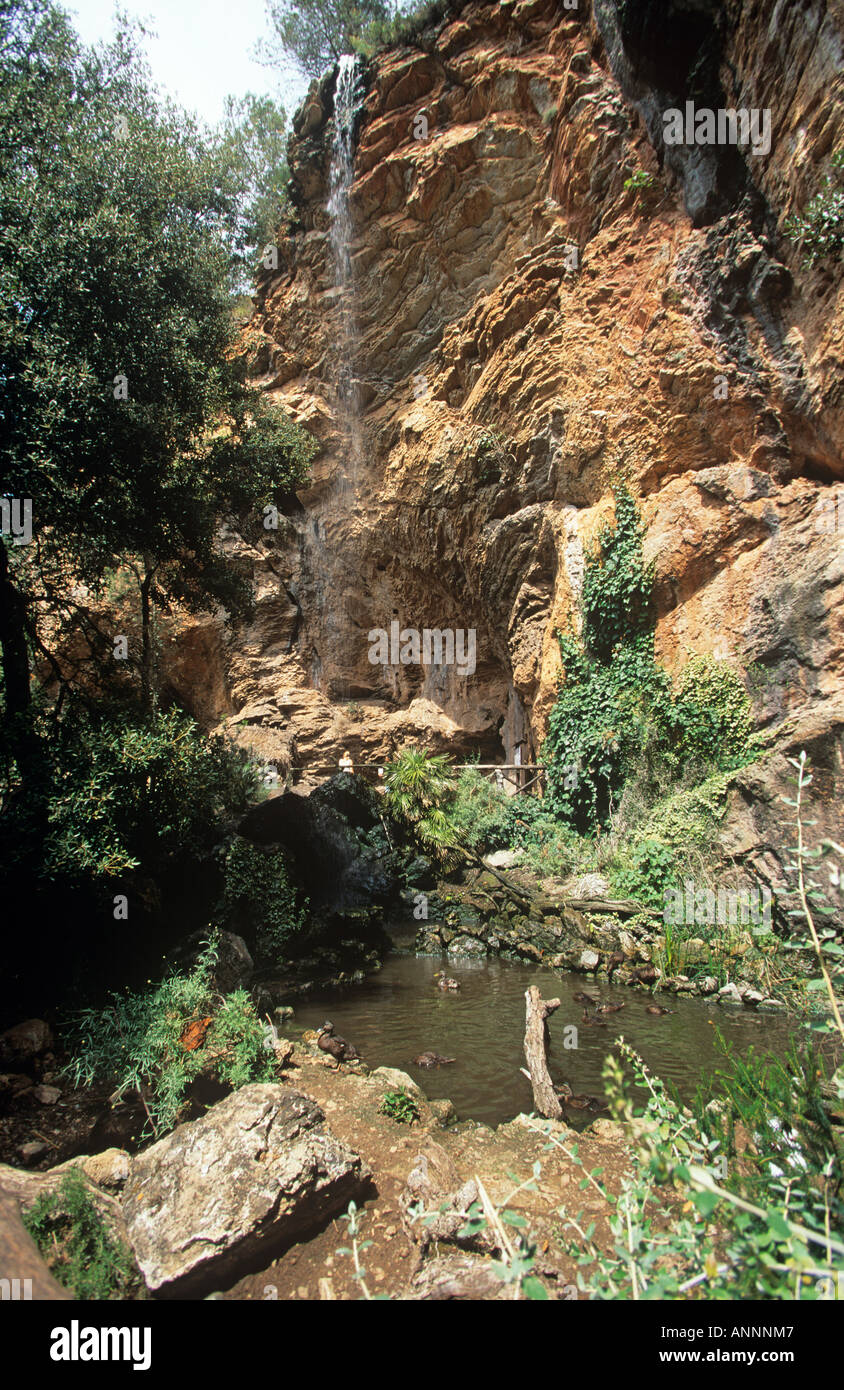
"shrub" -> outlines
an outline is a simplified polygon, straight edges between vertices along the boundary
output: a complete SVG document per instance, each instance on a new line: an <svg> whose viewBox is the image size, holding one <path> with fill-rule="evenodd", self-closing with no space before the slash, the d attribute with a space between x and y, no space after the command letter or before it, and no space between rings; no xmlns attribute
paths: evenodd
<svg viewBox="0 0 844 1390"><path fill-rule="evenodd" d="M595 1222L583 1226L584 1214L559 1211L565 1227L574 1233L570 1251L579 1263L578 1286L590 1297L600 1299L675 1299L694 1297L712 1300L829 1298L844 1272L844 1245L835 1235L842 1230L841 1163L828 1127L823 1127L812 1093L817 1058L792 1056L784 1063L746 1059L717 1078L728 1097L698 1096L694 1113L673 1099L665 1085L621 1039L604 1063L605 1088L613 1118L628 1125L634 1115L624 1065L630 1063L635 1083L646 1092L645 1124L634 1132L633 1162L618 1191L611 1192L599 1181L601 1169L586 1172L580 1186L593 1185L611 1208L612 1249L594 1240ZM741 1114L749 1125L749 1144L736 1156L730 1125ZM583 1168L583 1160L544 1123L549 1142Z"/></svg>
<svg viewBox="0 0 844 1390"><path fill-rule="evenodd" d="M650 190L654 185L654 175L643 169L638 169L629 177L624 182L624 188L629 191L631 190L640 193Z"/></svg>
<svg viewBox="0 0 844 1390"><path fill-rule="evenodd" d="M306 908L297 908L296 893L289 880L286 855L282 849L264 848L238 837L231 842L225 853L222 917L224 926L245 934L254 940L256 961L263 965L276 965L289 949L290 945L303 932L307 919Z"/></svg>
<svg viewBox="0 0 844 1390"><path fill-rule="evenodd" d="M454 799L449 809L449 817L459 840L477 852L482 853L505 847L511 842L511 824L510 803L518 798L511 798L481 773L471 768L462 769L457 781Z"/></svg>
<svg viewBox="0 0 844 1390"><path fill-rule="evenodd" d="M557 699L551 713L542 756L548 767L548 807L567 824L584 833L607 824L627 788L637 784L638 799L645 807L664 795L671 784L707 769L733 769L752 756L750 705L738 672L711 657L694 657L680 676L675 692L666 671L654 660L652 602L653 570L643 557L644 531L637 505L624 485L615 488L616 524L602 526L596 546L586 556L582 595L582 632L558 633L563 667Z"/></svg>
<svg viewBox="0 0 844 1390"><path fill-rule="evenodd" d="M807 266L811 266L826 256L840 256L844 248L844 148L833 155L829 169L825 176L821 190L812 198L803 214L789 217L784 224L784 232L793 240L801 242Z"/></svg>
<svg viewBox="0 0 844 1390"><path fill-rule="evenodd" d="M90 1084L97 1079L115 1080L118 1095L134 1090L142 1098L148 1119L148 1129L157 1136L173 1127L183 1115L189 1085L203 1070L234 1087L253 1081L273 1080L273 1055L266 1045L264 1030L245 991L237 991L224 998L215 992L212 973L219 954L213 936L189 973L173 973L151 990L113 995L111 1004L104 1009L87 1008L71 1019L69 1050L71 1058L66 1070L76 1084Z"/></svg>
<svg viewBox="0 0 844 1390"><path fill-rule="evenodd" d="M391 815L400 823L408 826L423 849L445 864L456 855L457 844L449 810L454 798L455 780L449 760L445 755L436 755L421 749L408 748L401 751L394 760L385 766L385 803Z"/></svg>
<svg viewBox="0 0 844 1390"><path fill-rule="evenodd" d="M644 905L662 910L665 902L665 890L676 878L676 859L673 851L657 840L645 839L635 844L623 859L619 859L610 872L610 881L614 890L620 895L636 899Z"/></svg>
<svg viewBox="0 0 844 1390"><path fill-rule="evenodd" d="M678 737L684 762L695 762L707 769L714 767L724 770L739 766L746 760L751 747L753 728L749 699L741 675L729 664L710 655L698 655L691 658L679 676L670 710L670 722Z"/></svg>
<svg viewBox="0 0 844 1390"><path fill-rule="evenodd" d="M83 1175L78 1168L71 1168L63 1176L59 1187L52 1192L42 1194L22 1217L23 1224L37 1245L53 1276L79 1300L125 1299L138 1292L141 1282L129 1251L107 1228L95 1204Z"/></svg>
<svg viewBox="0 0 844 1390"><path fill-rule="evenodd" d="M31 820L15 820L15 798L10 796L11 815L4 815L5 842L12 863L25 863L37 856L40 877L72 883L101 883L138 868L153 877L167 860L178 854L206 855L219 837L221 824L230 816L244 813L257 784L246 754L233 749L221 739L206 738L191 719L175 709L140 720L127 713L96 713L77 707L53 729L44 728L41 740L41 786L36 798L45 810L36 834Z"/></svg>

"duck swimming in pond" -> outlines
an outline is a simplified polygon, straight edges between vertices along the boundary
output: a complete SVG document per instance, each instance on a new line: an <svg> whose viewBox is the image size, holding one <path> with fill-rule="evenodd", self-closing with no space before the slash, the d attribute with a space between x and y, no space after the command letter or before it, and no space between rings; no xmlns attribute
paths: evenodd
<svg viewBox="0 0 844 1390"><path fill-rule="evenodd" d="M660 1005L650 1005L645 1007L647 1013L654 1016L662 1016L676 1013L676 1012Z"/></svg>
<svg viewBox="0 0 844 1390"><path fill-rule="evenodd" d="M337 1063L359 1059L359 1054L354 1045L335 1034L333 1023L327 1020L317 1032L317 1042L320 1049L334 1058Z"/></svg>
<svg viewBox="0 0 844 1390"><path fill-rule="evenodd" d="M575 1095L567 1083L562 1083L554 1088L563 1106L570 1109L585 1110L595 1113L608 1108L604 1101L590 1094Z"/></svg>
<svg viewBox="0 0 844 1390"><path fill-rule="evenodd" d="M455 1062L456 1058L445 1057L433 1051L426 1051L414 1058L414 1064L421 1067L430 1068L441 1065L450 1064Z"/></svg>
<svg viewBox="0 0 844 1390"><path fill-rule="evenodd" d="M438 988L443 991L456 991L462 988L456 979L449 977L442 971L437 971L434 976L434 980Z"/></svg>
<svg viewBox="0 0 844 1390"><path fill-rule="evenodd" d="M596 1005L596 1012L603 1014L611 1014L619 1011L626 1007L626 1002L620 1002L618 1003L605 1003Z"/></svg>
<svg viewBox="0 0 844 1390"><path fill-rule="evenodd" d="M606 1027L605 1021L595 1016L590 1016L586 1010L584 1010L581 1021L583 1025L588 1026Z"/></svg>

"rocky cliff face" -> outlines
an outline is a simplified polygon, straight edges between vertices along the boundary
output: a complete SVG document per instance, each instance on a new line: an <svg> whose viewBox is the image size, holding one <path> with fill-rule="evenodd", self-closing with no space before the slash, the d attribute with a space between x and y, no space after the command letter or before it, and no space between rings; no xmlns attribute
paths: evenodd
<svg viewBox="0 0 844 1390"><path fill-rule="evenodd" d="M246 721L240 735L271 758L334 762L342 749L378 758L409 737L458 752L532 756L540 746L559 668L555 630L566 621L578 588L584 545L611 508L610 483L623 470L641 498L657 568L658 654L673 669L694 651L734 657L754 673L757 718L781 748L809 745L831 788L842 771L844 620L844 484L844 297L840 273L826 264L807 272L781 224L815 192L830 154L844 139L844 8L822 1L625 0L470 3L437 30L374 61L365 76L351 191L351 287L337 288L327 208L333 130L333 76L315 85L296 119L290 154L298 218L278 246L278 268L264 272L249 333L253 374L321 443L311 486L274 533L228 543L253 564L260 596L254 621L212 656L214 623L192 638L213 678L199 677L183 648L172 682L188 696L201 685L204 717ZM662 112L692 99L698 106L770 109L771 152L664 145ZM370 663L368 632L400 627L477 630L476 670ZM341 356L351 372L353 406L338 396ZM654 176L648 188L624 188L638 170Z"/></svg>

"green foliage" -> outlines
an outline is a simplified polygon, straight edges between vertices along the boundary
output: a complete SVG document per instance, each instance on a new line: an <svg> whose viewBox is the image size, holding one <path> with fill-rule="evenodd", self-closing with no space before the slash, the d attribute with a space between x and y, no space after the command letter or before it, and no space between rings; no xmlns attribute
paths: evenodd
<svg viewBox="0 0 844 1390"><path fill-rule="evenodd" d="M462 0L425 0L406 9L397 3L392 18L371 21L361 32L360 36L353 40L353 48L369 56L384 48L399 46L411 46L428 47L422 36L447 16L460 10Z"/></svg>
<svg viewBox="0 0 844 1390"><path fill-rule="evenodd" d="M547 798L549 809L574 828L584 832L606 822L625 782L653 742L655 721L668 696L669 681L653 660L652 639L644 636L619 645L609 662L593 659L572 635L561 635L560 644L566 674L549 718L548 736L541 754L548 768Z"/></svg>
<svg viewBox="0 0 844 1390"><path fill-rule="evenodd" d="M276 966L303 930L307 921L306 911L297 906L295 890L289 881L286 855L282 849L260 847L238 837L228 847L225 854L225 878L223 908L223 925L254 939L256 960L260 965Z"/></svg>
<svg viewBox="0 0 844 1390"><path fill-rule="evenodd" d="M558 635L564 671L542 754L548 768L547 807L567 824L584 833L607 823L626 789L636 782L640 801L652 803L683 777L714 767L720 770L736 767L749 758L751 748L749 703L737 672L710 657L692 658L675 689L653 655L652 568L643 557L644 530L636 502L623 484L615 488L615 526L603 525L595 547L587 554L583 582L581 636L571 631Z"/></svg>
<svg viewBox="0 0 844 1390"><path fill-rule="evenodd" d="M386 1092L380 1104L379 1112L402 1124L411 1124L419 1118L419 1108L418 1103L414 1097L403 1090Z"/></svg>
<svg viewBox="0 0 844 1390"><path fill-rule="evenodd" d="M248 265L269 244L275 245L279 224L290 210L286 186L290 176L287 161L287 128L285 111L272 96L248 93L241 98L228 97L218 139L217 157L224 177L231 181L235 188L239 220L235 237L238 252Z"/></svg>
<svg viewBox="0 0 844 1390"><path fill-rule="evenodd" d="M587 652L604 661L608 660L619 645L650 634L653 626L651 607L654 578L653 564L646 564L643 557L644 525L635 499L623 483L615 487L615 525L602 525L595 545L586 557L582 593L583 639Z"/></svg>
<svg viewBox="0 0 844 1390"><path fill-rule="evenodd" d="M647 195L655 186L655 180L654 175L643 169L638 169L624 181L624 188L637 194L640 207L644 205Z"/></svg>
<svg viewBox="0 0 844 1390"><path fill-rule="evenodd" d="M67 597L72 580L97 592L106 572L125 559L136 566L148 638L150 608L175 600L199 607L212 598L231 611L247 602L250 586L224 561L216 540L222 511L252 514L281 498L304 479L311 442L247 383L230 308L242 196L236 177L223 175L218 151L192 118L159 101L150 85L134 29L122 25L114 42L91 51L80 42L65 14L46 0L32 0L0 9L0 351L4 492L34 501L35 542L11 558L0 539L0 574L13 563L13 584L0 584L0 612L7 715L29 707L27 642L53 641L77 610ZM144 670L149 685L149 642L145 641Z"/></svg>
<svg viewBox="0 0 844 1390"><path fill-rule="evenodd" d="M458 849L454 829L447 810L454 796L455 781L447 756L432 754L424 750L409 748L401 751L395 760L385 766L384 784L386 789L385 802L390 812L400 821L409 825L425 850L445 863Z"/></svg>
<svg viewBox="0 0 844 1390"><path fill-rule="evenodd" d="M280 65L291 58L309 78L318 78L343 55L352 53L360 44L361 36L368 26L386 24L391 20L391 7L382 0L269 0L267 11L273 31L272 38L259 44L259 52L264 62Z"/></svg>
<svg viewBox="0 0 844 1390"><path fill-rule="evenodd" d="M594 1241L595 1223L562 1209L563 1223L576 1234L572 1249L580 1267L578 1287L595 1299L814 1299L828 1297L829 1280L844 1273L844 1244L832 1234L842 1230L841 1161L818 1121L811 1074L817 1059L793 1054L786 1063L760 1064L752 1057L737 1065L732 1057L718 1081L727 1091L727 1100L698 1098L695 1114L680 1105L628 1045L619 1040L604 1066L605 1090L615 1119L629 1125L633 1112L624 1065L631 1064L634 1081L648 1093L643 1125L639 1125L633 1164L618 1193L607 1191L596 1172L585 1175L580 1187L594 1186L613 1212L608 1221L615 1240L610 1250ZM738 1160L731 1145L729 1122L737 1097L741 1113L752 1126L752 1148ZM583 1168L582 1160L546 1127L550 1148L560 1149Z"/></svg>
<svg viewBox="0 0 844 1390"><path fill-rule="evenodd" d="M665 889L676 880L677 864L674 852L658 840L642 839L635 843L623 862L617 860L610 875L612 887L619 896L627 896L653 908L662 909L665 902Z"/></svg>
<svg viewBox="0 0 844 1390"><path fill-rule="evenodd" d="M37 1245L53 1276L79 1300L127 1299L137 1294L141 1282L129 1251L108 1229L96 1206L82 1172L74 1166L65 1173L57 1189L40 1195L30 1209L22 1215L23 1224Z"/></svg>
<svg viewBox="0 0 844 1390"><path fill-rule="evenodd" d="M120 1095L133 1091L143 1098L150 1128L156 1137L172 1128L183 1115L189 1086L203 1070L234 1087L250 1081L268 1081L274 1079L273 1054L267 1046L265 1032L246 993L242 989L222 998L214 986L214 967L219 956L214 936L188 973L174 973L149 990L114 994L108 1008L81 1010L71 1021L68 1049L72 1059L66 1069L76 1085L90 1085L97 1079L113 1080ZM182 1037L190 1024L202 1025L205 1020L209 1025L199 1046L187 1047Z"/></svg>
<svg viewBox="0 0 844 1390"><path fill-rule="evenodd" d="M221 740L204 737L193 721L175 709L140 722L129 715L90 711L77 706L55 728L45 722L41 736L41 788L47 821L46 836L33 830L25 803L13 794L19 784L14 766L5 770L9 809L4 814L7 866L33 867L43 880L106 885L117 876L137 869L152 876L176 853L199 857L211 851L225 819L244 812L255 789L255 778L245 755Z"/></svg>
<svg viewBox="0 0 844 1390"><path fill-rule="evenodd" d="M840 149L832 156L829 169L825 175L821 189L811 200L802 215L797 214L787 219L784 224L784 231L791 239L801 243L807 265L811 266L825 257L840 257L844 248L844 149Z"/></svg>
<svg viewBox="0 0 844 1390"><path fill-rule="evenodd" d="M724 770L739 766L746 761L753 729L749 698L740 674L733 666L710 655L696 655L691 658L682 671L675 688L670 715L670 725L680 741L684 762L697 763L708 770L714 766Z"/></svg>
<svg viewBox="0 0 844 1390"><path fill-rule="evenodd" d="M509 797L486 776L472 768L463 768L458 776L453 800L449 808L449 817L456 836L461 842L480 854L510 845L512 836L512 817L509 804L514 798Z"/></svg>

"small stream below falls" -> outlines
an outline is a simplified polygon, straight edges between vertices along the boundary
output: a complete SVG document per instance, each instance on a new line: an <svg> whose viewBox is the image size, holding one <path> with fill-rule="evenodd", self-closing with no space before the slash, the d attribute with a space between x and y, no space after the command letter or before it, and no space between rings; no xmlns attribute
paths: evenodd
<svg viewBox="0 0 844 1390"><path fill-rule="evenodd" d="M550 1020L551 1049L548 1061L554 1081L567 1081L575 1091L602 1096L601 1066L614 1038L623 1035L656 1074L676 1086L684 1100L691 1100L700 1082L716 1068L723 1055L716 1043L716 1028L742 1054L750 1048L783 1055L794 1032L794 1022L785 1015L723 1007L714 1001L648 993L497 958L449 961L397 952L386 959L381 970L358 985L313 993L295 1000L295 1026L284 1030L294 1036L331 1018L339 1034L355 1044L368 1066L388 1065L402 1069L414 1078L431 1099L448 1097L461 1117L496 1125L533 1108L530 1085L522 1075L526 987L535 983L545 998L559 997L563 1004ZM624 1002L626 1008L607 1017L606 1027L582 1026L583 1007L571 997L583 990L603 1002ZM411 1060L426 1049L457 1058L454 1064L433 1069L417 1068ZM459 993L443 993L434 986L433 975L441 967L462 984ZM575 1050L562 1047L566 1024L578 1024L578 1045ZM672 1015L656 1018L645 1011L655 1001L677 1011Z"/></svg>

